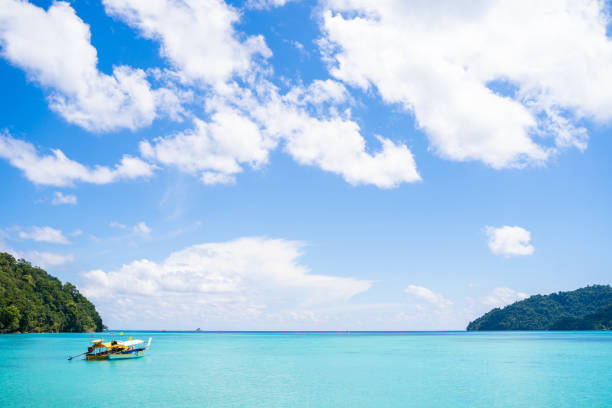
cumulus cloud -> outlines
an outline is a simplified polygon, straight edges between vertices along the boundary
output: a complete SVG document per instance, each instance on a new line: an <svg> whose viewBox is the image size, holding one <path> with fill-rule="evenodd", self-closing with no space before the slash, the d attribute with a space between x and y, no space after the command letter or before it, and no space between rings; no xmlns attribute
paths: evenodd
<svg viewBox="0 0 612 408"><path fill-rule="evenodd" d="M315 80L308 87L296 86L282 96L264 76L269 72L264 62L271 54L261 36L246 37L233 28L239 19L238 11L220 0L178 2L165 0L151 4L133 0L126 1L104 0L106 12L124 21L146 37L160 42L162 56L168 59L174 70L166 73L172 80L205 92L209 120L194 118L193 129L140 144L142 155L156 162L198 175L204 184L232 184L245 165L255 168L267 163L269 152L282 143L289 154L301 164L312 165L340 175L351 184L372 184L385 188L420 180L412 154L406 146L377 136L381 149L370 154L357 123L351 119L348 110L340 115L335 107L351 99L343 84L334 80ZM116 127L134 128L150 124L160 101L176 100L177 96L165 89L151 90L143 72L129 67L116 67L112 76L97 71L97 54L90 42L89 27L79 19L68 3L56 2L46 11L29 3L7 0L12 7L5 8L1 35L4 57L24 69L33 80L52 90L51 106L71 121L91 130L109 130ZM70 160L58 149L50 156L39 157L33 147L5 138L4 144L12 147L2 156L24 171L29 179L38 184L70 185L77 181L107 183L119 178L133 178L151 175L152 168L140 159L127 156L113 169L101 166L90 169ZM253 113L242 98L255 103L257 112ZM35 21L36 30L26 29L24 23ZM232 81L237 77L242 77L244 89ZM275 0L264 5L283 5Z"/></svg>
<svg viewBox="0 0 612 408"><path fill-rule="evenodd" d="M580 125L581 118L609 122L612 118L612 95L606 91L612 87L612 41L605 35L609 18L603 2L587 0L512 1L446 1L438 2L390 0L373 2L365 0L327 0L323 8L322 21L323 37L319 43L334 77L359 88L375 87L386 102L400 105L414 114L417 123L428 136L432 150L444 158L461 161L479 160L494 168L517 167L544 162L561 149L570 146L586 149L587 133Z"/></svg>
<svg viewBox="0 0 612 408"><path fill-rule="evenodd" d="M106 11L109 15L119 18L138 30L147 38L153 39L161 43L160 53L171 61L185 79L192 81L200 81L206 84L219 85L227 81L234 75L245 74L252 66L252 58L258 54L268 58L271 54L262 36L249 36L242 41L232 26L239 20L239 12L221 0L186 0L182 1L170 0L161 0L153 3L139 0L103 0Z"/></svg>
<svg viewBox="0 0 612 408"><path fill-rule="evenodd" d="M246 166L257 168L267 162L270 151L280 146L300 164L315 166L339 175L352 184L370 184L385 188L421 180L412 153L402 140L390 140L381 135L364 135L349 109L353 99L344 84L365 89L374 88L389 104L398 104L413 113L418 126L427 134L432 150L446 159L482 161L495 169L545 163L552 155L569 146L585 149L588 135L581 125L583 118L604 122L612 119L612 97L605 91L612 82L612 43L606 35L607 14L602 3L588 0L546 0L533 7L526 1L429 2L327 0L320 6L322 34L319 44L334 79L316 80L306 86L294 86L282 95L271 82L272 69L268 62L271 53L262 36L248 36L235 29L240 20L240 11L221 0L161 0L153 3L136 0L103 0L105 11L160 44L160 52L171 68L150 71L172 84L168 88L152 90L143 71L120 65L109 75L97 71L97 54L90 42L89 28L66 2L55 2L47 11L23 1L4 0L7 5L0 13L0 43L4 57L27 72L30 78L51 90L50 105L69 120L93 131L120 127L137 128L151 123L160 109L175 117L181 109L179 92L194 95L205 104L206 117L193 117L193 128L141 143L142 154L154 161L192 173L206 184L230 184ZM143 160L126 156L125 171L146 171ZM282 6L286 0L248 1L247 7ZM109 177L92 169L89 179ZM372 138L373 148L365 141Z"/></svg>
<svg viewBox="0 0 612 408"><path fill-rule="evenodd" d="M386 188L420 180L412 154L405 145L379 137L381 150L373 154L367 152L365 140L357 124L345 115L337 114L336 105L347 102L350 98L344 85L334 80L315 80L308 87L296 86L283 96L265 77L267 70L263 61L271 55L262 37L248 37L243 40L233 27L240 17L235 9L218 0L177 2L168 0L157 2L153 5L133 0L126 1L104 0L107 12L139 30L144 35L161 43L161 53L175 67L177 76L189 84L209 84L206 108L211 117L207 120L194 118L194 128L152 141L143 141L140 146L143 156L199 176L205 184L232 184L245 165L257 168L267 162L269 152L283 142L287 152L301 164L312 165L340 175L351 184L372 184ZM241 77L244 84L240 86L231 81L237 76Z"/></svg>
<svg viewBox="0 0 612 408"><path fill-rule="evenodd" d="M245 164L256 169L268 162L269 152L282 144L287 152L300 164L317 166L324 170L338 174L351 184L372 184L382 188L391 188L405 182L413 182L421 180L412 153L405 145L377 136L381 148L377 152L369 153L358 124L350 118L350 112L338 113L329 105L346 102L349 98L345 87L336 81L314 81L309 87L295 87L282 96L268 80L260 80L255 92L233 85L224 92L211 97L206 106L212 112L209 121L194 118L194 128L169 136L141 142L140 149L142 156L163 165L176 167L183 171L199 175L204 184L225 184L234 183L236 174L242 172ZM319 110L318 114L310 113L311 109Z"/></svg>
<svg viewBox="0 0 612 408"><path fill-rule="evenodd" d="M404 292L417 297L424 300L429 303L441 308L444 308L452 305L452 302L441 295L436 293L425 287L414 285L410 285L404 289Z"/></svg>
<svg viewBox="0 0 612 408"><path fill-rule="evenodd" d="M70 186L77 182L84 182L98 184L107 184L122 179L131 179L149 177L153 174L154 167L138 158L127 155L123 156L118 164L113 168L98 165L91 168L70 159L59 149L52 149L50 155L40 155L35 147L30 143L13 138L9 135L0 133L0 157L9 161L11 165L23 171L25 176L32 182L36 184L59 186Z"/></svg>
<svg viewBox="0 0 612 408"><path fill-rule="evenodd" d="M351 119L349 110L340 113L326 102L346 100L345 88L334 82L315 82L307 88L294 88L282 96L272 84L265 80L260 80L254 93L234 86L231 92L213 98L208 105L211 110L223 109L228 104L248 115L257 123L269 146L274 146L276 142L283 145L285 150L300 164L317 166L324 170L338 174L351 184L372 184L382 188L392 188L402 183L419 181L420 177L411 151L403 144L378 136L381 147L377 152L368 152L365 139L361 133L359 125Z"/></svg>
<svg viewBox="0 0 612 408"><path fill-rule="evenodd" d="M216 322L226 325L233 320L246 318L265 321L275 316L303 312L310 307L332 305L347 301L354 296L365 291L371 286L371 282L357 279L314 274L298 262L302 246L299 242L264 238L240 238L233 241L195 245L173 253L161 263L143 259L129 263L114 271L93 270L84 274L85 284L82 289L84 294L94 300L105 316L112 316L121 311L123 325L129 324L133 327L142 327L143 322L150 321L152 325L168 324L174 327L191 327L194 321ZM133 314L124 308L128 305L134 307Z"/></svg>
<svg viewBox="0 0 612 408"><path fill-rule="evenodd" d="M141 142L140 147L142 156L163 165L176 167L183 171L199 175L204 184L230 184L236 181L235 175L242 172L245 165L257 169L267 163L270 151L282 144L286 152L300 164L316 166L324 170L341 175L346 181L353 185L370 184L383 188L393 188L402 183L421 181L413 155L405 145L377 136L380 148L370 153L357 123L348 117L333 112L329 115L313 116L301 105L307 98L302 98L297 104L287 100L274 91L262 100L248 101L237 99L225 100L231 104L236 104L237 108L228 108L225 103L215 109L210 121L194 120L195 128L169 136Z"/></svg>
<svg viewBox="0 0 612 408"><path fill-rule="evenodd" d="M63 193L58 191L59 192L55 192L53 198L51 202L54 205L68 204L72 205L76 205L77 203L77 198L75 195L69 194L64 195Z"/></svg>
<svg viewBox="0 0 612 408"><path fill-rule="evenodd" d="M152 90L143 70L124 66L115 66L111 76L97 70L97 51L91 44L89 26L82 21L67 2L54 2L47 10L19 0L3 0L0 9L0 44L2 56L26 72L29 79L41 85L49 91L48 99L50 107L70 122L92 131L107 131L119 128L134 129L151 124L159 109L175 109L176 100L168 89Z"/></svg>
<svg viewBox="0 0 612 408"><path fill-rule="evenodd" d="M276 145L275 141L262 135L258 126L246 117L231 109L225 109L216 112L208 123L195 118L195 125L193 129L164 138L156 139L152 144L144 140L139 147L144 157L155 160L161 164L175 166L184 171L201 174L203 182L207 184L230 183L234 181L234 175L242 171L242 164L247 164L253 167L258 167L268 162L268 151Z"/></svg>
<svg viewBox="0 0 612 408"><path fill-rule="evenodd" d="M35 226L29 229L19 231L19 238L33 240L38 242L42 242L62 244L68 244L70 243L61 231L48 226L41 227Z"/></svg>
<svg viewBox="0 0 612 408"><path fill-rule="evenodd" d="M492 307L502 307L527 298L528 296L527 294L513 290L513 289L503 287L499 287L492 290L482 301L483 304Z"/></svg>
<svg viewBox="0 0 612 408"><path fill-rule="evenodd" d="M324 170L339 174L350 184L372 184L382 188L392 188L404 182L412 182L421 180L414 159L410 151L405 145L397 144L390 140L378 137L381 147L378 151L372 154L366 152L365 141L356 122L337 117L324 120L297 114L297 119L302 119L294 124L292 132L287 139L287 152L301 164L316 165Z"/></svg>
<svg viewBox="0 0 612 408"><path fill-rule="evenodd" d="M492 253L498 255L503 255L507 257L514 256L521 256L532 255L535 249L531 243L531 233L522 227L515 226L492 227L488 226L484 229L488 239L488 246Z"/></svg>

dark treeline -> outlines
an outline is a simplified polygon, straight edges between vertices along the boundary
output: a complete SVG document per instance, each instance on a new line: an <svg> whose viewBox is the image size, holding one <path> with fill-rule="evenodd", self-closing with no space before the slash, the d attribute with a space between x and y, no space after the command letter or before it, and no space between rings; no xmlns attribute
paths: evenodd
<svg viewBox="0 0 612 408"><path fill-rule="evenodd" d="M536 295L502 308L495 308L469 324L466 330L610 330L612 326L612 288L608 285L594 285L572 291L555 293L548 295Z"/></svg>
<svg viewBox="0 0 612 408"><path fill-rule="evenodd" d="M582 318L573 318L571 317L563 318L556 322L551 328L551 330L612 330L612 304L607 306L606 306L599 309L595 312L587 315Z"/></svg>
<svg viewBox="0 0 612 408"><path fill-rule="evenodd" d="M0 333L26 332L77 332L102 331L104 327L101 318L95 309L94 305L81 295L75 286L69 283L62 284L59 280L38 267L33 267L29 262L20 259L16 261L14 257L6 253L0 253Z"/></svg>

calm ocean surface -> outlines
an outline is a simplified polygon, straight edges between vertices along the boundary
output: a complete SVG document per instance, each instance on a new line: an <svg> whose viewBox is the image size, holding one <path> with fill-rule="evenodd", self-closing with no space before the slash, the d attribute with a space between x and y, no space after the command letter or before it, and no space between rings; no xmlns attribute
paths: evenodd
<svg viewBox="0 0 612 408"><path fill-rule="evenodd" d="M117 361L67 361L67 356L84 351L90 338L88 334L40 334L0 335L0 407L364 407L612 407L612 333L598 332L568 333L509 332L495 333L439 332L331 333L246 333L124 332L137 338L153 337L150 354L140 359Z"/></svg>

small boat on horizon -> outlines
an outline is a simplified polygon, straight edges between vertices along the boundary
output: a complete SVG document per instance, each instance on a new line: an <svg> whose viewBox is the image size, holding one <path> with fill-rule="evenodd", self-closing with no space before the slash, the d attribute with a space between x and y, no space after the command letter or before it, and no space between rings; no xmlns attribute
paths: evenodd
<svg viewBox="0 0 612 408"><path fill-rule="evenodd" d="M135 339L133 341L131 336L127 341L123 341L113 340L105 342L103 339L96 339L91 341L92 345L88 347L87 351L76 356L69 357L69 360L81 355L85 355L85 360L114 360L136 358L145 356L145 351L149 349L152 339L150 337L146 345L143 340Z"/></svg>

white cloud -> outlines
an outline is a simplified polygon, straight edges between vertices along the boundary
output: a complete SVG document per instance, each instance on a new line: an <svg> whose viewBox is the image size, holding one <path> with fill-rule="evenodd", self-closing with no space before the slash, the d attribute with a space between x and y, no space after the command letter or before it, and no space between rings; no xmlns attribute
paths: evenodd
<svg viewBox="0 0 612 408"><path fill-rule="evenodd" d="M19 238L24 239L28 239L33 240L39 242L44 242L62 244L70 244L67 238L63 235L62 231L53 228L48 226L41 227L35 226L27 230L23 230L19 231Z"/></svg>
<svg viewBox="0 0 612 408"><path fill-rule="evenodd" d="M350 184L373 184L382 188L392 188L404 182L412 182L420 180L412 154L405 145L397 144L387 139L378 138L382 147L379 151L372 154L366 153L365 139L361 136L359 126L356 122L338 117L327 119L318 119L296 111L292 116L296 120L290 124L291 117L270 119L278 124L290 126L286 148L289 154L299 163L309 165L316 165L324 170L339 174Z"/></svg>
<svg viewBox="0 0 612 408"><path fill-rule="evenodd" d="M207 185L226 184L235 184L236 180L235 176L217 172L212 172L208 171L203 173L201 179L203 183Z"/></svg>
<svg viewBox="0 0 612 408"><path fill-rule="evenodd" d="M252 68L252 58L258 54L268 58L271 54L264 41L262 36L251 36L242 40L232 27L239 19L239 12L221 0L186 0L182 1L168 0L161 0L153 2L138 0L102 0L107 13L124 21L131 26L138 29L145 37L159 41L162 45L160 52L164 57L168 58L186 79L201 81L208 84L219 85L227 81L234 75L244 74Z"/></svg>
<svg viewBox="0 0 612 408"><path fill-rule="evenodd" d="M482 303L490 307L502 307L527 298L528 296L527 294L513 290L513 289L502 287L496 288L483 299Z"/></svg>
<svg viewBox="0 0 612 408"><path fill-rule="evenodd" d="M11 165L20 169L29 180L36 184L60 186L70 186L77 182L84 182L98 184L105 184L114 182L121 179L132 179L152 176L154 167L140 159L125 154L117 165L113 168L97 165L92 168L83 165L70 159L59 149L52 149L50 155L40 155L32 144L13 138L7 134L0 134L0 157L9 161Z"/></svg>
<svg viewBox="0 0 612 408"><path fill-rule="evenodd" d="M110 227L122 229L126 229L127 227L127 226L116 221L111 221L109 224Z"/></svg>
<svg viewBox="0 0 612 408"><path fill-rule="evenodd" d="M160 263L145 259L134 261L114 271L93 270L84 274L85 284L81 291L94 301L105 317L111 320L121 309L121 324L136 327L168 325L172 327L190 327L195 322L214 322L225 327L233 321L249 319L251 324L284 315L303 312L318 306L332 305L348 301L352 297L367 290L372 285L369 281L340 277L313 274L304 266L297 262L302 246L299 242L278 239L256 238L240 238L233 241L195 245L174 253ZM124 308L128 305L134 306L133 314Z"/></svg>
<svg viewBox="0 0 612 408"><path fill-rule="evenodd" d="M431 149L444 158L455 160L479 160L495 168L541 164L565 147L586 148L587 132L581 126L581 119L612 120L612 96L606 91L612 83L612 43L606 36L607 17L600 2L585 0L545 0L532 7L524 0L518 2L494 1L426 3L419 0L408 5L400 0L326 0L321 6L323 38L319 42L334 79L314 80L309 86L295 86L283 95L268 80L273 70L266 60L272 55L262 36L248 36L234 28L240 21L240 11L219 0L160 0L152 3L140 0L103 0L106 11L160 44L160 54L169 61L170 69L149 71L155 79L168 81L168 88L152 90L143 71L119 65L108 75L97 70L97 52L91 44L89 28L66 2L55 2L47 11L23 1L5 0L7 6L0 10L0 43L3 57L27 72L28 77L50 90L50 106L69 120L91 130L108 130L123 126L133 129L150 124L162 109L175 119L183 113L180 100L188 95L204 102L207 119L193 118L194 128L140 144L142 154L158 163L192 173L206 184L232 184L247 165L256 169L267 163L270 151L280 146L300 164L314 166L339 175L352 185L371 184L385 189L421 180L412 153L403 141L364 134L348 107L354 102L344 84L375 89L385 101L409 109L429 138ZM127 156L114 168L99 166L89 168L66 158L60 150L41 158L32 146L28 157L0 152L0 156L8 159L36 183L63 186L80 181L98 183L152 175L152 166L138 158ZM245 6L266 8L286 4L286 0L252 0ZM494 90L500 87L509 88L504 97ZM374 149L366 143L369 136L374 142ZM0 140L0 149L8 144Z"/></svg>
<svg viewBox="0 0 612 408"><path fill-rule="evenodd" d="M247 0L246 7L256 9L269 9L275 7L281 7L290 2L295 1L300 1L298 0Z"/></svg>
<svg viewBox="0 0 612 408"><path fill-rule="evenodd" d="M170 75L187 85L195 83L211 85L206 103L210 119L206 121L194 117L194 128L152 141L143 141L140 146L142 155L159 163L198 175L204 184L232 184L245 165L257 168L267 163L270 151L282 143L288 153L301 164L312 165L340 175L351 184L371 184L384 188L394 187L402 183L420 180L412 154L406 145L376 136L380 144L379 152L369 153L358 124L350 118L350 111L338 112L336 106L347 103L351 99L344 85L334 80L315 80L308 87L296 86L283 96L265 79L266 65L256 61L256 55L271 56L261 36L244 38L233 27L240 17L236 10L219 0L203 2L162 0L154 4L131 0L127 1L105 0L104 4L108 13L125 21L144 35L161 43L161 52L177 71ZM86 55L81 62L85 66L69 71L70 81L63 77L62 64L67 58L49 62L42 57L21 54L23 46L13 38L11 30L5 30L5 52L8 58L22 64L37 81L66 93L70 92L69 86L79 87L79 75L89 78L88 84L105 77L96 70L96 52L89 42L89 29L76 15L68 3L56 3L47 11L25 3L19 3L19 16L30 14L53 26L49 29L60 37L65 34L59 23L66 20L67 32L77 31L81 36L73 36L73 53ZM53 155L39 156L34 147L6 136L0 142L8 148L0 155L25 172L26 176L35 183L63 186L77 182L108 183L120 178L148 177L153 173L153 167L140 159L126 155L114 169L98 165L91 169L69 159L59 150L53 150ZM97 99L87 92L79 91L78 106ZM245 88L229 82L237 76L243 76ZM23 27L15 21L13 31L18 32ZM51 34L49 41L55 44L56 38ZM97 119L104 116L94 112Z"/></svg>
<svg viewBox="0 0 612 408"><path fill-rule="evenodd" d="M322 120L301 116L302 121L295 124L299 126L293 129L294 133L288 138L287 150L300 164L316 165L325 170L342 175L345 180L351 184L373 184L382 188L392 188L404 182L412 182L420 180L412 154L406 146L396 144L388 139L378 138L382 148L373 154L367 153L364 139L360 134L359 126L355 122L338 118Z"/></svg>
<svg viewBox="0 0 612 408"><path fill-rule="evenodd" d="M345 89L336 82L316 82L308 88L295 88L284 95L279 94L277 88L265 80L258 80L255 92L235 87L226 93L211 99L206 106L211 110L225 110L229 104L249 116L260 128L260 132L264 135L262 140L268 141L265 148L270 149L278 143L282 143L286 151L300 164L317 166L324 170L338 174L351 184L372 184L382 188L391 188L405 182L414 182L420 179L412 153L404 144L377 137L382 147L378 152L369 153L358 124L350 118L350 111L346 110L341 114L336 111L335 106L323 106L325 102L346 100ZM311 110L319 111L314 114Z"/></svg>
<svg viewBox="0 0 612 408"><path fill-rule="evenodd" d="M105 0L104 4L108 13L125 21L144 35L161 43L161 54L169 60L185 83L200 83L213 85L205 104L211 120L194 119L194 128L153 141L143 141L140 146L143 156L199 176L205 184L233 184L245 164L255 168L267 163L269 151L285 141L286 150L301 164L314 165L340 175L351 184L371 184L387 188L420 180L412 154L405 145L380 138L381 150L374 154L369 154L357 123L339 115L333 106L347 102L349 96L345 86L334 80L316 80L306 88L296 87L284 96L279 95L277 89L265 79L266 65L255 60L258 54L267 59L271 54L261 37L249 37L242 41L233 26L240 18L235 9L218 0L202 2L162 0L153 4L136 0L123 1ZM230 81L238 75L245 81L244 88Z"/></svg>
<svg viewBox="0 0 612 408"><path fill-rule="evenodd" d="M399 104L414 113L417 124L427 133L432 149L442 157L453 160L479 160L494 168L514 167L545 162L551 155L568 146L586 147L587 133L579 124L582 118L604 121L612 120L612 59L612 42L606 35L606 26L609 21L604 2L587 0L501 1L446 1L438 2L390 0L373 2L365 0L326 0L321 24L325 34L320 44L333 76L351 85L366 89L374 85L386 102ZM491 90L500 85L512 88L503 96Z"/></svg>
<svg viewBox="0 0 612 408"><path fill-rule="evenodd" d="M66 264L74 261L74 255L49 252L29 251L25 252L17 251L7 245L0 239L0 252L5 252L11 254L17 259L24 259L34 265L43 268L58 266Z"/></svg>
<svg viewBox="0 0 612 408"><path fill-rule="evenodd" d="M146 225L146 223L141 221L134 226L133 229L134 232L148 237L152 231L150 227Z"/></svg>
<svg viewBox="0 0 612 408"><path fill-rule="evenodd" d="M356 122L335 114L321 118L314 117L298 105L341 97L342 92L332 85L329 92L309 93L307 97L299 96L303 91L290 93L286 99L277 94L275 89L271 90L263 100L241 100L239 96L228 100L239 104L244 113L239 113L235 108L228 108L225 103L214 107L216 111L209 123L195 119L195 129L150 142L143 141L140 146L143 156L166 165L173 165L184 171L202 174L202 179L206 184L235 183L235 175L243 170L241 164L245 163L256 169L267 162L269 151L277 146L280 141L284 141L286 151L300 164L315 165L327 171L342 175L345 180L352 184L372 184L384 188L394 187L404 182L412 182L420 180L412 154L406 146L378 137L383 148L373 154L367 153L365 141ZM253 120L246 117L248 111Z"/></svg>
<svg viewBox="0 0 612 408"><path fill-rule="evenodd" d="M52 200L52 204L55 205L67 204L76 205L77 203L77 198L75 195L69 194L64 195L62 192L55 192Z"/></svg>
<svg viewBox="0 0 612 408"><path fill-rule="evenodd" d="M107 131L119 128L134 129L151 124L155 117L157 108L163 109L166 104L174 105L176 101L167 89L151 90L144 71L126 66L115 66L111 76L97 70L97 51L91 44L89 26L82 21L67 2L54 2L46 11L25 1L4 0L0 12L0 43L3 57L26 72L28 77L50 91L48 98L50 107L70 122L92 131Z"/></svg>
<svg viewBox="0 0 612 408"><path fill-rule="evenodd" d="M83 234L83 231L81 229L77 229L70 233L71 236L79 236Z"/></svg>
<svg viewBox="0 0 612 408"><path fill-rule="evenodd" d="M285 150L300 164L315 165L323 169L340 175L351 184L373 184L382 188L396 187L399 183L420 181L412 153L405 145L396 143L378 136L382 148L373 154L367 153L365 140L361 134L359 125L350 119L333 113L327 117L316 117L293 105L277 98L273 97L263 108L252 111L264 125L267 132L286 141Z"/></svg>
<svg viewBox="0 0 612 408"><path fill-rule="evenodd" d="M522 227L514 226L492 227L488 226L484 229L488 238L488 246L492 253L498 255L503 255L507 257L512 256L519 256L532 255L534 252L534 247L530 244L531 238L531 233Z"/></svg>
<svg viewBox="0 0 612 408"><path fill-rule="evenodd" d="M28 260L32 264L36 266L43 268L51 267L63 265L74 261L74 255L70 254L64 254L48 252L30 251L22 254L18 257Z"/></svg>
<svg viewBox="0 0 612 408"><path fill-rule="evenodd" d="M314 80L307 88L301 87L293 87L284 98L285 101L297 105L302 105L311 104L318 105L325 102L332 102L335 104L341 104L347 101L350 97L348 91L344 85L340 82L329 79L324 81L320 80Z"/></svg>
<svg viewBox="0 0 612 408"><path fill-rule="evenodd" d="M209 123L195 118L194 129L164 138L160 138L151 143L145 141L141 142L140 149L144 157L155 160L161 164L175 166L184 171L192 173L200 173L204 182L208 184L233 182L233 175L242 171L241 163L247 164L256 168L268 162L268 151L277 144L274 140L264 137L255 123L232 109L224 109L215 113Z"/></svg>
<svg viewBox="0 0 612 408"><path fill-rule="evenodd" d="M427 288L420 286L414 285L410 285L403 291L412 295L422 299L429 303L441 308L443 308L453 305L452 301L448 300L443 296L434 292Z"/></svg>

